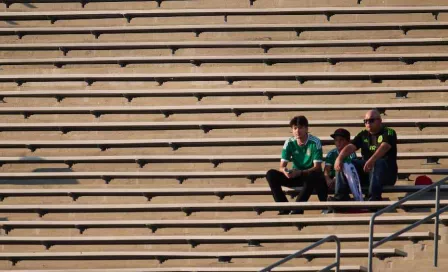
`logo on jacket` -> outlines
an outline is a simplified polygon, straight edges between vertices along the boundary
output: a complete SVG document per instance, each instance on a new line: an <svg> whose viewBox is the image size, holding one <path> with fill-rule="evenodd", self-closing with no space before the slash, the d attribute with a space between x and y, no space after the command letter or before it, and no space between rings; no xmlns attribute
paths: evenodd
<svg viewBox="0 0 448 272"><path fill-rule="evenodd" d="M378 142L379 144L383 142L383 137L381 134L378 138Z"/></svg>

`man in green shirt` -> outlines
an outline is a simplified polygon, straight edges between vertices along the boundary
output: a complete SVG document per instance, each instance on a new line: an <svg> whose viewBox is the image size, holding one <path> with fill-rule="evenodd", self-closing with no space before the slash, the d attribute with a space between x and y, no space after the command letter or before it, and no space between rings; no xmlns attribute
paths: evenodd
<svg viewBox="0 0 448 272"><path fill-rule="evenodd" d="M325 179L322 172L322 146L320 140L316 137L308 133L308 120L303 116L296 116L289 122L292 129L293 136L285 141L282 151L279 170L272 169L267 172L266 178L271 189L275 202L288 202L281 186L292 187L302 187L296 201L299 202L307 202L314 190L316 190L320 201L326 201L328 194L328 189L325 183ZM303 214L303 210L294 210L290 214ZM291 211L282 211L278 214L282 215L289 214ZM289 170L286 168L289 162L292 162L292 169Z"/></svg>
<svg viewBox="0 0 448 272"><path fill-rule="evenodd" d="M335 161L344 147L350 144L350 132L342 128L338 128L331 136L334 140L336 148L335 148L328 152L327 157L326 155L325 162L324 175L329 189L335 189L336 176L336 172L334 168ZM346 158L344 162L351 162L351 160L356 159L356 153L352 153L349 157Z"/></svg>

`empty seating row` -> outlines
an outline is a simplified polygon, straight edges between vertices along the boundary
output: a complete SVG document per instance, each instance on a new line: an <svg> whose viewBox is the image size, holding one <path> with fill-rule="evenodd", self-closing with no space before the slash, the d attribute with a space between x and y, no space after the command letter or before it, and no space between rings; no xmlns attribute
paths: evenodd
<svg viewBox="0 0 448 272"><path fill-rule="evenodd" d="M64 35L85 34L92 35L97 39L104 34L129 34L152 33L193 33L198 37L201 33L210 32L271 32L288 31L295 32L299 37L302 32L319 31L364 31L395 30L402 31L405 35L411 30L444 30L448 29L448 22L391 22L387 23L356 23L312 24L250 24L196 25L163 25L143 26L89 27L26 27L0 28L0 36L16 36L20 39L25 36L32 35Z"/></svg>
<svg viewBox="0 0 448 272"><path fill-rule="evenodd" d="M423 53L418 54L350 54L328 55L246 55L224 56L190 56L168 57L102 57L80 58L70 58L34 59L26 58L28 59L0 59L0 66L15 65L53 65L59 69L66 65L85 65L108 64L115 64L124 67L131 64L157 64L180 63L188 63L197 66L207 63L261 63L269 66L279 63L304 63L327 62L333 65L342 62L384 62L388 61L402 62L409 65L422 61L448 61L448 54L444 53Z"/></svg>
<svg viewBox="0 0 448 272"><path fill-rule="evenodd" d="M193 247L203 244L247 244L250 246L259 246L265 243L309 243L316 242L326 237L326 234L316 234L314 235L269 235L219 236L196 236L192 235L186 236L102 236L76 237L41 237L37 236L25 237L18 237L10 236L0 237L0 245L43 245L48 251L52 246L65 245L113 245L136 244L173 244L190 245ZM434 234L430 232L410 232L398 236L395 240L411 241L415 243L422 241L434 239ZM365 233L358 234L336 234L341 242L365 242L369 240L369 235ZM374 240L380 240L391 235L391 233L375 233Z"/></svg>
<svg viewBox="0 0 448 272"><path fill-rule="evenodd" d="M265 177L266 173L265 171L235 171L191 172L113 172L103 171L101 172L33 172L29 173L13 172L9 173L3 172L0 173L0 180L18 180L61 179L101 179L108 183L115 179L143 178L160 179L175 179L182 183L188 179L196 179L205 178L209 179L214 178L247 178L253 183L256 179ZM398 178L404 179L408 179L410 175L416 174L423 175L444 175L448 174L448 169L398 169Z"/></svg>
<svg viewBox="0 0 448 272"><path fill-rule="evenodd" d="M107 2L156 2L159 8L161 6L162 2L167 1L184 1L182 0L32 0L32 3L36 4L47 3L80 3L83 8L89 3L93 3L100 2L98 3ZM30 0L1 0L1 2L5 4L6 8L9 8L12 4L23 3L30 3ZM252 0L250 1L254 1L256 0Z"/></svg>
<svg viewBox="0 0 448 272"><path fill-rule="evenodd" d="M102 2L143 2L152 1L157 3L158 7L160 7L163 2L170 1L185 1L183 0L33 0L33 3L80 3L83 8L89 3ZM30 1L28 0L3 0L0 2L4 3L7 8L9 8L12 4L19 3L27 3ZM249 0L249 4L252 6L257 0ZM357 0L356 2L357 4L361 4L362 0Z"/></svg>
<svg viewBox="0 0 448 272"><path fill-rule="evenodd" d="M161 114L168 117L174 114L191 114L214 113L234 113L237 117L244 113L265 112L285 112L308 111L345 111L378 109L382 114L389 110L439 110L443 111L448 109L448 102L439 102L437 103L407 103L385 104L346 104L342 105L338 104L258 104L236 105L206 105L172 106L111 106L51 107L0 107L0 115L22 115L27 118L33 115L54 114L90 114L98 118L106 114ZM436 119L432 124L442 126L446 120L441 120L443 123L438 123ZM432 122L427 122L423 121L422 126L428 125ZM338 125L339 121L333 121ZM358 127L359 121L355 121ZM415 121L412 126L416 125Z"/></svg>
<svg viewBox="0 0 448 272"><path fill-rule="evenodd" d="M440 71L399 71L377 72L286 72L242 73L183 73L161 74L38 74L0 75L0 82L6 82L15 83L19 86L27 82L85 82L89 86L98 81L115 82L151 81L162 85L167 82L215 81L222 81L226 82L230 85L237 81L296 81L301 84L310 81L357 81L369 81L373 83L380 83L384 80L438 80L444 83L448 78L448 70Z"/></svg>
<svg viewBox="0 0 448 272"><path fill-rule="evenodd" d="M150 260L156 260L163 264L166 260L183 259L216 259L220 262L231 262L232 259L241 258L245 259L250 258L284 258L294 253L296 251L286 250L281 251L255 251L233 252L174 252L176 251L158 252L140 251L136 252L130 251L116 251L94 252L85 251L83 252L68 252L18 253L0 253L0 260L5 260L9 261L14 265L20 261L35 260L139 260L143 259ZM407 253L398 249L388 248L374 249L374 256L382 260L389 257L406 257ZM305 258L310 261L316 258L334 258L336 250L317 250L311 250L303 254L300 258ZM368 249L341 249L340 256L346 258L355 257L367 257L368 253Z"/></svg>
<svg viewBox="0 0 448 272"><path fill-rule="evenodd" d="M50 213L93 213L97 214L104 213L124 213L147 212L181 212L188 216L197 212L249 212L254 211L259 215L267 211L281 211L299 209L303 210L344 209L381 209L390 206L397 201L338 201L336 202L280 202L258 203L198 203L166 204L87 204L65 205L0 205L0 213L6 214L19 213L34 213L42 217ZM419 200L403 203L400 207L401 209L422 208L435 208L435 200ZM448 200L440 200L441 207L448 205Z"/></svg>
<svg viewBox="0 0 448 272"><path fill-rule="evenodd" d="M448 39L442 38L411 38L407 39L375 39L353 40L317 40L295 41L193 41L188 41L176 42L171 41L161 42L120 42L98 43L40 43L0 44L0 51L51 51L53 50L60 51L66 56L69 51L80 50L122 50L145 49L168 49L174 54L178 49L203 48L260 48L266 53L273 48L295 48L318 47L371 47L375 52L379 47L400 46L443 46L448 45Z"/></svg>
<svg viewBox="0 0 448 272"><path fill-rule="evenodd" d="M231 9L189 9L167 10L134 10L104 11L46 12L8 12L0 13L0 20L20 21L31 20L48 20L52 23L60 20L93 19L101 19L122 18L126 19L129 24L133 18L169 17L216 16L223 16L226 22L229 16L248 16L255 15L259 16L276 15L280 16L289 15L326 15L328 22L333 15L364 14L404 14L427 13L432 14L437 19L439 14L448 12L448 7L444 6L423 6L421 7L329 7L307 8L285 8Z"/></svg>
<svg viewBox="0 0 448 272"><path fill-rule="evenodd" d="M328 216L322 217L298 217L262 219L218 219L196 220L187 219L179 220L123 220L83 221L79 220L75 221L43 221L39 220L31 221L0 221L0 226L7 235L14 229L78 229L82 235L88 229L98 228L102 229L135 228L144 228L155 232L159 229L166 228L174 228L178 229L187 228L219 228L226 232L234 228L288 227L295 227L300 230L307 226L334 226L338 225L349 226L349 225L362 226L369 225L371 216L347 216L341 217ZM398 225L411 224L426 217L422 216L412 216L406 215L398 216L383 216L376 218L375 224ZM443 215L439 219L441 224L448 224L448 217ZM434 220L429 220L424 223L431 224Z"/></svg>
<svg viewBox="0 0 448 272"><path fill-rule="evenodd" d="M38 149L49 148L97 148L103 151L112 148L125 148L148 147L169 147L176 150L182 147L198 147L221 146L280 146L285 143L286 137L250 137L248 138L219 138L187 139L156 139L150 140L146 139L126 140L66 140L60 141L42 140L38 141L28 140L21 141L17 140L8 141L4 140L0 141L0 148L26 148L33 152ZM415 144L448 142L448 135L398 135L397 144ZM326 136L324 137L319 137L323 145L330 145L334 144L334 139Z"/></svg>
<svg viewBox="0 0 448 272"><path fill-rule="evenodd" d="M444 86L431 86L411 87L399 86L397 87L370 87L348 88L257 88L211 89L177 89L159 90L155 89L137 90L62 90L2 91L0 93L0 100L5 102L4 98L54 98L59 102L66 98L91 97L123 97L129 102L138 97L196 97L200 102L204 97L221 96L265 96L270 100L276 96L317 95L338 95L361 94L378 94L395 93L397 98L407 98L409 93L443 93L448 92L448 87Z"/></svg>
<svg viewBox="0 0 448 272"><path fill-rule="evenodd" d="M75 202L79 197L94 196L92 197L103 196L138 196L145 197L149 202L153 197L174 196L216 196L221 200L228 196L268 195L272 194L270 189L265 187L258 187L254 188L248 187L242 188L174 188L162 189L158 188L144 189L130 189L126 188L118 189L38 189L2 189L0 192L0 202L6 198L11 197L55 197L66 196L71 198ZM387 186L383 187L383 193L411 193L416 192L426 187L422 185L397 185L395 186ZM297 194L301 187L295 188L284 188L285 193L293 197ZM444 192L448 191L448 186L441 186L440 190Z"/></svg>
<svg viewBox="0 0 448 272"><path fill-rule="evenodd" d="M157 268L118 268L98 269L77 269L75 270L71 269L57 270L59 269L43 270L15 270L18 272L257 272L263 269L263 267L180 267L164 268L161 267ZM321 266L315 266L287 267L279 267L272 269L272 271L283 272L313 272L322 270L325 267ZM340 265L340 272L367 272L366 268L362 266L352 266ZM10 272L10 270L0 270L0 272Z"/></svg>
<svg viewBox="0 0 448 272"><path fill-rule="evenodd" d="M196 121L187 121L183 122L112 122L90 123L0 123L0 131L59 131L65 134L72 131L92 131L143 130L201 130L207 133L216 129L233 129L256 128L266 128L264 129L283 127L289 127L289 122L285 121ZM428 118L426 119L387 119L383 120L384 124L394 127L416 127L422 130L428 127L446 127L448 124L448 118ZM316 120L309 123L313 127L363 127L363 120Z"/></svg>

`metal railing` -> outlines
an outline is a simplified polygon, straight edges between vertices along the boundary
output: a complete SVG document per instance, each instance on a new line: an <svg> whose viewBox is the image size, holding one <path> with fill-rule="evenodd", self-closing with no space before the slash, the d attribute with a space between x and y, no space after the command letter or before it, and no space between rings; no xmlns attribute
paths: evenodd
<svg viewBox="0 0 448 272"><path fill-rule="evenodd" d="M368 272L373 272L373 249L389 241L394 239L404 233L411 230L425 222L430 220L435 216L434 229L434 266L437 267L438 265L438 250L439 228L439 215L448 210L448 206L443 207L445 208L440 209L440 188L447 180L448 182L448 177L445 178L422 189L373 214L370 221L369 245L368 258ZM376 217L380 216L386 212L394 210L399 207L405 202L433 189L435 186L435 211L431 214L422 219L417 221L401 230L396 232L388 237L386 237L379 241L373 244L374 229L374 225Z"/></svg>
<svg viewBox="0 0 448 272"><path fill-rule="evenodd" d="M293 259L297 258L301 256L308 251L316 247L320 246L320 245L329 241L334 241L336 244L336 251L335 262L320 270L321 271L329 271L334 268L336 272L340 272L340 254L341 248L340 241L338 237L334 235L331 235L327 237L320 240L305 248L294 253L275 263L259 271L260 272L269 272L276 267L281 265Z"/></svg>

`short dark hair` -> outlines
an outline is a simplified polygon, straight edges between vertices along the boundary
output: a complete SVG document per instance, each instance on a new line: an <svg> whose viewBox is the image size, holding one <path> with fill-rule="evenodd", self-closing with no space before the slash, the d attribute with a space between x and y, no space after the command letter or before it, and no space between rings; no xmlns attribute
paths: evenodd
<svg viewBox="0 0 448 272"><path fill-rule="evenodd" d="M289 124L290 124L290 127L293 127L295 124L295 126L308 127L308 119L304 116L294 116L296 117L292 118Z"/></svg>

